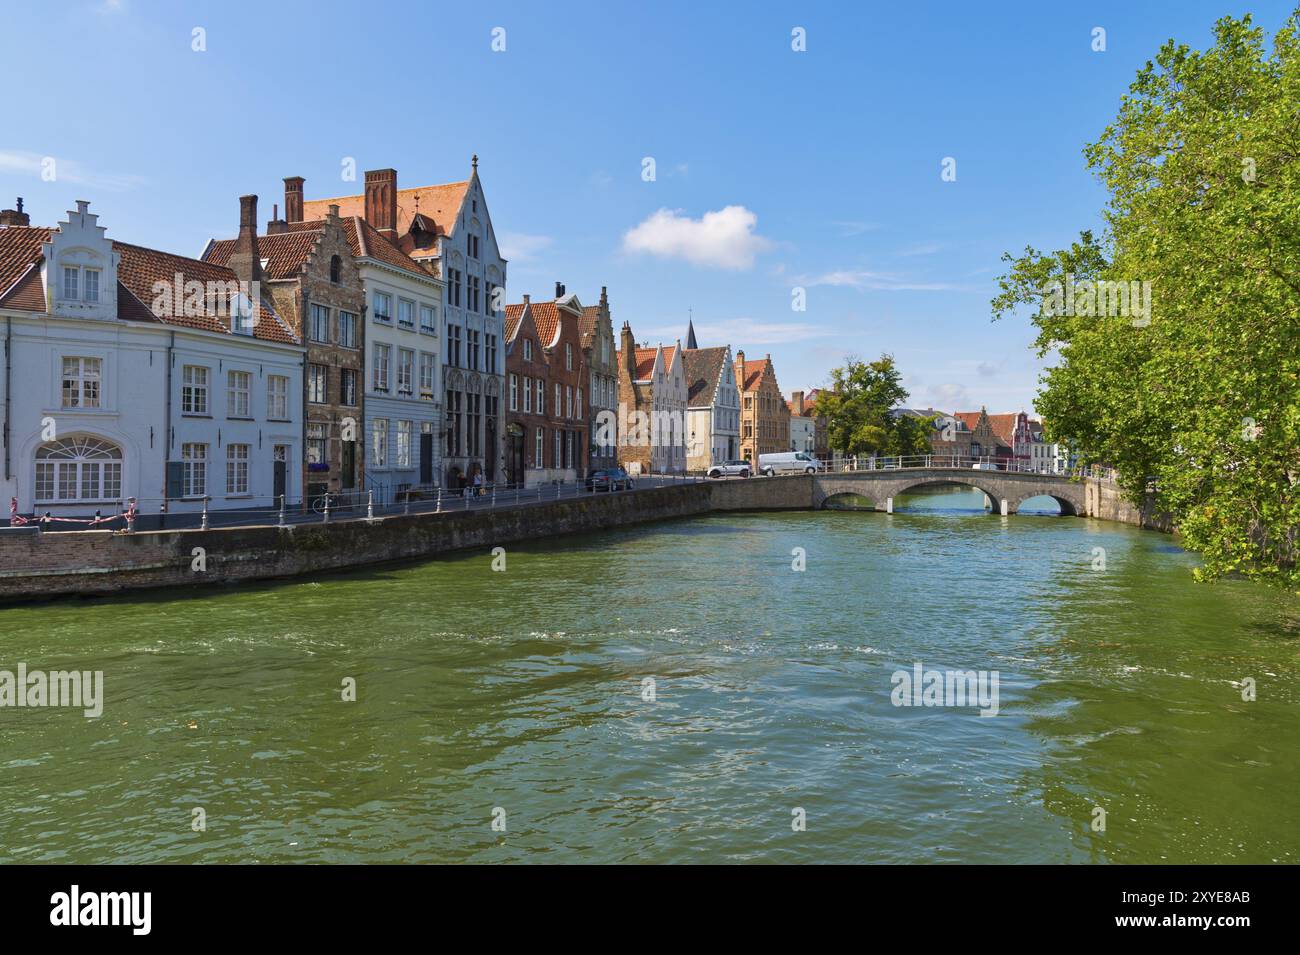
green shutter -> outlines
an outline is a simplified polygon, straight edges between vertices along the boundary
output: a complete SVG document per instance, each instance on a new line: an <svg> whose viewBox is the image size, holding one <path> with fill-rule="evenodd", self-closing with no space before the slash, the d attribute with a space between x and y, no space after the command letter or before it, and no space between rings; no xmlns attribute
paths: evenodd
<svg viewBox="0 0 1300 955"><path fill-rule="evenodd" d="M177 461L168 461L166 465L166 496L170 499L178 499L184 497L183 468L183 462Z"/></svg>

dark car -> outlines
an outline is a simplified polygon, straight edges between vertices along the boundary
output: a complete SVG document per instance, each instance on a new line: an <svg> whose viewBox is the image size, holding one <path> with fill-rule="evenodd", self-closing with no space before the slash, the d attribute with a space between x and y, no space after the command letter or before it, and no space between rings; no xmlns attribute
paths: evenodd
<svg viewBox="0 0 1300 955"><path fill-rule="evenodd" d="M622 468L598 470L591 472L586 481L587 490L593 492L627 490L633 488L633 478Z"/></svg>

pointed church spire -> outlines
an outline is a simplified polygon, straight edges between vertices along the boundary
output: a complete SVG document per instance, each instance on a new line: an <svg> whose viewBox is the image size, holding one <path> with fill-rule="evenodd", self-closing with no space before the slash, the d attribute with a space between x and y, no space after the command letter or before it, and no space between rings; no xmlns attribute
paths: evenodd
<svg viewBox="0 0 1300 955"><path fill-rule="evenodd" d="M693 309L692 312L692 317L688 318L688 329L685 347L687 349L694 350L698 348L695 333L693 327Z"/></svg>

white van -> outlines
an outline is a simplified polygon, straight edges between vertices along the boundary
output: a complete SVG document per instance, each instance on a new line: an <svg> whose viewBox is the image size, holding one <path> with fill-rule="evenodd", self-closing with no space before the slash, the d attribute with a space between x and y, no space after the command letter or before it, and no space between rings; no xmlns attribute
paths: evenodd
<svg viewBox="0 0 1300 955"><path fill-rule="evenodd" d="M780 473L814 473L824 469L824 465L814 456L806 452L783 452L777 453L760 455L758 470L761 475L770 476Z"/></svg>

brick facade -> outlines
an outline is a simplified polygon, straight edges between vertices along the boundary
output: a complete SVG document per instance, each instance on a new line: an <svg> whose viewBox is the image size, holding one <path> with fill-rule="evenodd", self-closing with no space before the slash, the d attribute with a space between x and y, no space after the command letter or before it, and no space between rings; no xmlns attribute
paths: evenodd
<svg viewBox="0 0 1300 955"><path fill-rule="evenodd" d="M741 434L740 439L741 457L757 466L759 455L789 451L790 435L790 411L780 389L770 355L766 356L761 362L747 362L743 350L737 352L735 364L737 382L741 393Z"/></svg>

